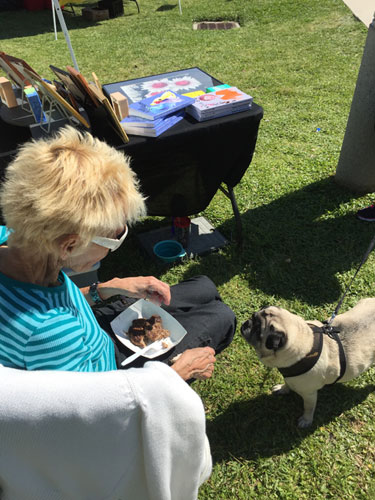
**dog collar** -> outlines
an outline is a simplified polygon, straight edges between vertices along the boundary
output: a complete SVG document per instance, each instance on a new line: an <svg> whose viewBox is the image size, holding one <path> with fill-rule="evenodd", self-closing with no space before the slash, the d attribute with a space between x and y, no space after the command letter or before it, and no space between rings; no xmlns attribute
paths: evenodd
<svg viewBox="0 0 375 500"><path fill-rule="evenodd" d="M278 368L279 372L285 377L294 377L305 373L312 369L318 360L320 356L322 351L323 341L323 333L322 328L318 327L315 325L310 324L309 326L313 331L313 336L314 336L312 349L310 351L306 356L296 363L288 367L282 368Z"/></svg>
<svg viewBox="0 0 375 500"><path fill-rule="evenodd" d="M321 327L309 323L309 325L313 332L314 338L312 349L304 358L289 367L277 369L285 377L294 377L305 373L312 369L312 368L316 363L321 355L323 343L323 334L327 335L338 343L340 363L340 373L336 380L333 383L324 385L332 385L339 381L344 375L346 368L346 359L345 354L341 340L338 334L339 330L326 324Z"/></svg>

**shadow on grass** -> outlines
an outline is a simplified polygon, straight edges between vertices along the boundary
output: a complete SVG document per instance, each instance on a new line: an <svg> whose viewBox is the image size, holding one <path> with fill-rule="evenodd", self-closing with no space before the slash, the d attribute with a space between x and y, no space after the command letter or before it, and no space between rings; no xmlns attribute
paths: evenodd
<svg viewBox="0 0 375 500"><path fill-rule="evenodd" d="M42 33L51 33L52 40L54 40L54 30L52 12L50 9L46 9L38 11L30 11L23 9L22 10L1 12L2 22L1 39L23 38L30 36L35 36ZM80 29L97 24L86 20L81 16L75 16L71 14L65 14L64 18L68 30ZM57 19L58 36L63 36L58 20Z"/></svg>
<svg viewBox="0 0 375 500"><path fill-rule="evenodd" d="M176 4L165 4L156 9L157 12L160 12L172 10L178 7L178 5Z"/></svg>
<svg viewBox="0 0 375 500"><path fill-rule="evenodd" d="M309 429L298 429L297 424L297 419L303 412L303 405L302 400L295 392L284 396L261 395L251 400L232 403L219 417L207 422L207 433L210 441L213 458L215 462L225 461L233 457L254 460L260 457L268 457L282 454L299 445L304 438L318 428L327 424L335 418L339 417L342 413L363 402L375 388L372 384L362 388L354 388L339 384L333 387L327 387L319 391L318 402L313 424Z"/></svg>
<svg viewBox="0 0 375 500"><path fill-rule="evenodd" d="M244 243L240 251L235 242L225 248L223 252L209 254L191 263L179 280L206 273L219 287L239 275L248 282L249 288L260 290L269 296L291 300L301 300L314 306L336 302L342 293L342 286L337 278L338 274L357 268L373 236L375 225L357 220L352 212L341 216L339 207L359 196L339 187L331 177L313 183L303 188L242 214ZM172 265L166 265L146 255L136 240L131 236L124 247L103 261L103 270L108 278L120 273L130 276L150 274L160 277ZM167 225L170 221L147 220L133 229L133 233L146 231ZM235 222L233 217L216 228L229 239L235 228Z"/></svg>
<svg viewBox="0 0 375 500"><path fill-rule="evenodd" d="M335 275L351 269L359 264L373 235L375 227L356 219L352 213L348 215L336 215L339 206L358 196L337 186L331 177L314 183L247 212L242 215L243 232L244 240L242 250L237 249L234 242L224 253L208 256L189 268L189 274L204 274L206 270L215 270L215 276L210 275L217 285L223 284L230 279L232 275L239 273L247 279L250 287L260 289L269 295L275 295L286 299L297 298L316 305L337 300L341 292L341 287ZM216 228L229 239L235 225L234 217Z"/></svg>
<svg viewBox="0 0 375 500"><path fill-rule="evenodd" d="M37 11L30 11L23 9L18 10L1 12L1 40L34 36L44 33L51 33L51 40L54 40L54 30L52 12L51 8ZM97 2L88 3L86 2L81 4L73 4L77 15L63 11L64 18L68 31L79 29L89 28L102 24L102 21L91 21L86 19L80 15L80 7L97 7ZM132 6L134 2L128 2L124 0L124 16L136 15L139 13ZM56 19L58 36L64 37L58 18ZM10 54L16 56L21 57L17 54ZM131 7L127 8L129 4Z"/></svg>

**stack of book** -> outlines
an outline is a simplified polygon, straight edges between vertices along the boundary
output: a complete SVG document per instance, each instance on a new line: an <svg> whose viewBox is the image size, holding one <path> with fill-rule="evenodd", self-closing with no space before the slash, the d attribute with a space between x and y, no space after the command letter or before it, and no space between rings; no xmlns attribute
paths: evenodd
<svg viewBox="0 0 375 500"><path fill-rule="evenodd" d="M253 97L234 87L227 87L203 94L197 97L194 103L189 106L185 111L192 116L198 121L203 121L248 110L252 106Z"/></svg>
<svg viewBox="0 0 375 500"><path fill-rule="evenodd" d="M135 116L129 116L125 118L120 122L126 133L136 135L151 137L157 137L164 132L180 121L184 116L184 111L180 111L180 112L161 118L154 120L150 120L143 118Z"/></svg>
<svg viewBox="0 0 375 500"><path fill-rule="evenodd" d="M195 102L194 98L178 94L169 90L130 104L129 109L129 116L122 120L121 124L125 131L130 134L152 137L156 137L170 128L181 120L184 115L184 109Z"/></svg>

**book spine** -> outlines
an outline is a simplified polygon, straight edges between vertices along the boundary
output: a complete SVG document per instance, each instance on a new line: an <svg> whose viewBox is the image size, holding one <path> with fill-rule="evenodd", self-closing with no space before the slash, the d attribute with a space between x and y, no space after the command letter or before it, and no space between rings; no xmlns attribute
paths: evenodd
<svg viewBox="0 0 375 500"><path fill-rule="evenodd" d="M27 99L30 105L31 110L37 123L45 123L47 120L42 108L41 102L38 94L34 88L25 88L24 91Z"/></svg>

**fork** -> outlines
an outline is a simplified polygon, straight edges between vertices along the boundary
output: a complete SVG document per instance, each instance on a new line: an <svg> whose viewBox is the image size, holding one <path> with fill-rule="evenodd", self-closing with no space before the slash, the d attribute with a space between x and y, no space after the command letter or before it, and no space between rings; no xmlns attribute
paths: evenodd
<svg viewBox="0 0 375 500"><path fill-rule="evenodd" d="M162 344L163 339L160 339L156 341L141 349L125 359L125 360L121 362L121 366L124 366L134 361L134 360L148 352L150 350L154 349L158 349Z"/></svg>

